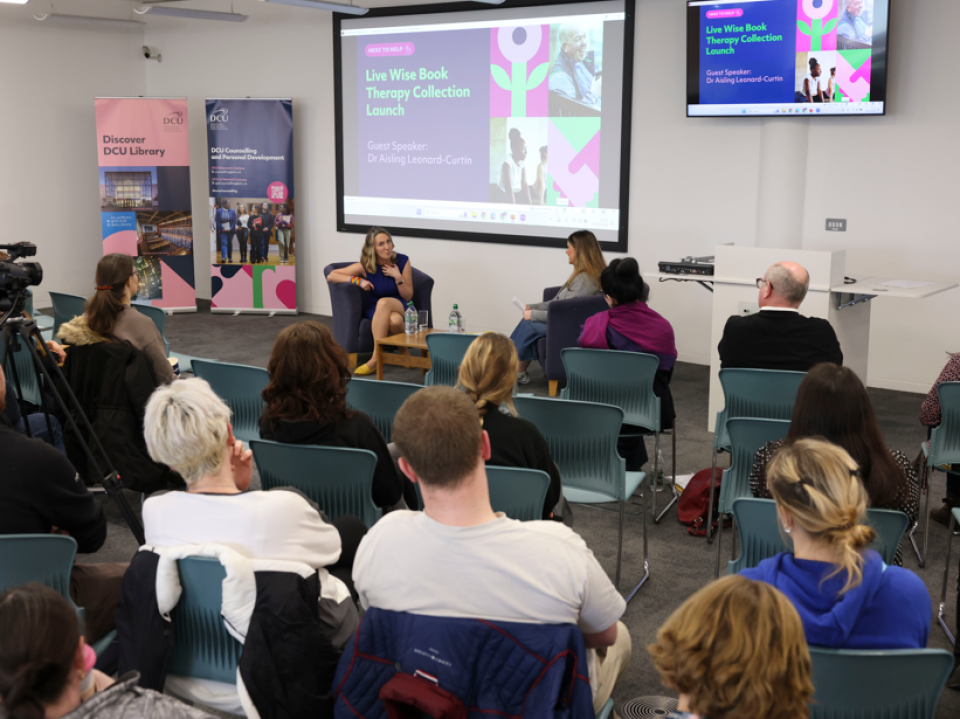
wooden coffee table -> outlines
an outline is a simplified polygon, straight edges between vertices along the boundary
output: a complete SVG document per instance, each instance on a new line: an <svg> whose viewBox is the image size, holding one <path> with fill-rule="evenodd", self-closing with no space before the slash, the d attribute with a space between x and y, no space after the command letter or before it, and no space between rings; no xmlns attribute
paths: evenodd
<svg viewBox="0 0 960 719"><path fill-rule="evenodd" d="M426 343L426 336L435 331L429 328L410 335L403 333L398 334L376 341L375 345L374 354L377 364L377 380L383 380L383 368L385 364L413 368L421 368L424 372L432 367ZM382 347L391 346L421 351L421 355L417 356L405 354L384 353Z"/></svg>

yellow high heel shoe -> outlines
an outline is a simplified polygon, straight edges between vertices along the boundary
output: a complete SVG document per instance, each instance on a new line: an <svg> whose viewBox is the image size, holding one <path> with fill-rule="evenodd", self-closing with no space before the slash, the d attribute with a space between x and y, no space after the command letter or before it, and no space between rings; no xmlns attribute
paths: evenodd
<svg viewBox="0 0 960 719"><path fill-rule="evenodd" d="M365 376L373 374L376 372L376 368L370 368L367 363L363 365L358 366L355 371L355 375Z"/></svg>

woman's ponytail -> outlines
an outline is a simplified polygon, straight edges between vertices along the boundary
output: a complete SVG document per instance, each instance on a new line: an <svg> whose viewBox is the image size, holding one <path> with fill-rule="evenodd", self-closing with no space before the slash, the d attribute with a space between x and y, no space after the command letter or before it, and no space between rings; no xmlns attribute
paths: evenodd
<svg viewBox="0 0 960 719"><path fill-rule="evenodd" d="M96 271L96 292L87 300L84 310L88 327L95 332L106 337L112 336L118 316L125 306L125 286L135 271L134 258L124 254L111 254L103 257L98 263Z"/></svg>

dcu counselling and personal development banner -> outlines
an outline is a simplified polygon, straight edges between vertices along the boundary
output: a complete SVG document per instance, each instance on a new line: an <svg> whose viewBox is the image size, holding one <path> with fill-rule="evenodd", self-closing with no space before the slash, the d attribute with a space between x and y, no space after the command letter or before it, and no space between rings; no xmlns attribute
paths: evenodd
<svg viewBox="0 0 960 719"><path fill-rule="evenodd" d="M209 172L209 217L212 276L212 311L242 311L296 313L296 246L297 230L294 198L292 101L288 99L206 99Z"/></svg>
<svg viewBox="0 0 960 719"><path fill-rule="evenodd" d="M136 301L166 309L196 311L193 253L193 233L189 170L189 143L186 98L95 98L103 254L120 253L135 257L140 286Z"/></svg>

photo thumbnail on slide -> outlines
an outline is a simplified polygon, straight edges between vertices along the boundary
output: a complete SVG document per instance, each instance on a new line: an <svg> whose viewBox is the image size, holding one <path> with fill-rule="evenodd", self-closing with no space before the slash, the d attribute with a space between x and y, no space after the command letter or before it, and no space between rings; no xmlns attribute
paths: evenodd
<svg viewBox="0 0 960 719"><path fill-rule="evenodd" d="M596 13L597 5L623 10L622 1L593 4L513 9L465 13L465 19L424 25L406 17L375 18L381 26L341 30L344 218L347 224L489 232L538 236L557 234L555 228L590 229L607 233L601 241L617 241L622 161L620 134L623 108L623 12Z"/></svg>
<svg viewBox="0 0 960 719"><path fill-rule="evenodd" d="M882 115L886 88L886 29L889 0L752 0L748 2L725 0L718 2L688 2L689 43L697 43L696 54L689 52L688 87L689 114L757 114L865 112ZM723 106L721 113L703 106Z"/></svg>

